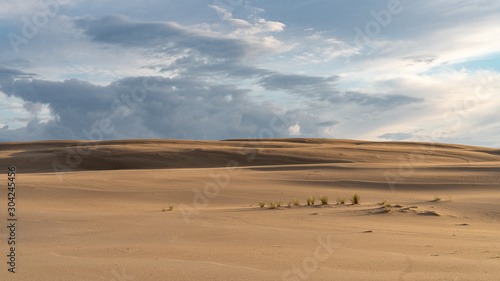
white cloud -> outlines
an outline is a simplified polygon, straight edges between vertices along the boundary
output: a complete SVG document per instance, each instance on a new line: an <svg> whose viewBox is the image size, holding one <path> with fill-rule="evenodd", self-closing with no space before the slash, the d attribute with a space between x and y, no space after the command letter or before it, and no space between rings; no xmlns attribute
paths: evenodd
<svg viewBox="0 0 500 281"><path fill-rule="evenodd" d="M284 30L285 24L279 22L267 21L262 18L256 18L253 24L247 21L242 19L233 18L233 16L231 12L223 7L214 5L208 5L222 15L223 20L229 23L233 30L230 34L230 36L240 38L248 36L257 35L262 33L271 32L280 32Z"/></svg>
<svg viewBox="0 0 500 281"><path fill-rule="evenodd" d="M293 126L289 126L288 131L291 136L295 136L300 135L300 126L301 125L297 124Z"/></svg>

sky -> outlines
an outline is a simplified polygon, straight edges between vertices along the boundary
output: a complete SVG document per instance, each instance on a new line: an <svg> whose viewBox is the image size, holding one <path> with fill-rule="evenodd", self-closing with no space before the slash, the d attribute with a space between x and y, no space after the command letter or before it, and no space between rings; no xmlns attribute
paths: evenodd
<svg viewBox="0 0 500 281"><path fill-rule="evenodd" d="M46 140L174 139L216 140L242 138L284 138L295 137L346 139L377 141L419 141L463 144L500 148L500 2L495 0L447 0L435 1L413 0L316 0L312 1L214 0L108 0L25 0L0 2L0 142Z"/></svg>

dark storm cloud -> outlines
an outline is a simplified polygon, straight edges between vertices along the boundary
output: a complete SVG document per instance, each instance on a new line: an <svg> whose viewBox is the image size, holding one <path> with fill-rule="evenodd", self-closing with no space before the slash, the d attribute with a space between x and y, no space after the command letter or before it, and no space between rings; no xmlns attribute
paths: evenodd
<svg viewBox="0 0 500 281"><path fill-rule="evenodd" d="M148 47L153 48L157 51L168 53L176 53L187 50L192 52L217 58L228 58L233 59L243 57L246 52L246 45L239 40L211 36L187 29L177 24L161 22L155 23L146 23L133 21L124 16L112 15L99 19L82 19L75 21L76 26L84 30L85 34L90 37L93 42L104 43L119 45L126 47Z"/></svg>
<svg viewBox="0 0 500 281"><path fill-rule="evenodd" d="M269 90L284 90L291 93L309 97L312 98L324 98L333 95L340 94L333 83L339 78L335 76L331 77L318 77L302 75L294 75L275 73L259 80L258 84Z"/></svg>
<svg viewBox="0 0 500 281"><path fill-rule="evenodd" d="M424 99L410 97L402 95L372 95L356 92L344 92L337 90L334 83L338 80L338 76L326 77L318 77L302 75L291 75L275 73L260 79L258 83L268 90L283 90L293 94L299 95L319 101L325 101L334 104L351 103L363 106L374 106L383 108L400 106L411 103L422 102Z"/></svg>
<svg viewBox="0 0 500 281"><path fill-rule="evenodd" d="M4 68L0 66L0 78L29 78L35 76L35 74L31 73L26 73L22 71L14 69L6 68Z"/></svg>
<svg viewBox="0 0 500 281"><path fill-rule="evenodd" d="M173 23L145 23L133 21L123 16L112 15L99 19L83 19L76 21L77 27L82 28L87 36L96 42L114 44L126 47L143 47L173 55L183 54L172 63L161 67L162 72L174 72L184 78L214 80L223 78L252 79L254 83L269 91L282 91L317 101L323 101L337 104L344 103L355 103L361 105L371 105L383 107L403 105L421 100L404 96L375 96L359 93L343 93L336 88L335 83L339 78L338 76L323 77L281 73L246 65L242 59L252 47L250 43L243 40L209 36L183 27Z"/></svg>
<svg viewBox="0 0 500 281"><path fill-rule="evenodd" d="M30 78L35 76L35 74L30 73L26 73L22 71L14 69L6 68L4 68L0 66L0 91L7 93L12 91L13 84L15 78Z"/></svg>
<svg viewBox="0 0 500 281"><path fill-rule="evenodd" d="M318 118L299 110L283 112L270 103L258 103L251 100L246 96L248 91L231 86L219 85L211 85L204 82L180 78L172 79L157 77L133 77L119 80L107 86L99 86L77 80L69 80L62 82L56 82L37 80L18 80L14 82L14 90L6 94L18 97L29 103L37 104L42 103L48 105L54 119L44 124L34 117L25 128L12 130L0 136L0 141L47 139L93 139L91 132L103 122L108 122L110 130L104 130L103 139L143 138L207 139L211 140L233 138L258 138L261 131L266 130L266 137L289 137L288 127L300 124L304 132L314 137L322 127L333 123L326 123ZM154 86L142 91L145 81ZM139 92L143 98L136 100L132 97Z"/></svg>
<svg viewBox="0 0 500 281"><path fill-rule="evenodd" d="M92 133L103 124L106 129L102 131L102 139L153 138L200 139L206 140L269 137L288 137L300 127L300 135L304 137L319 137L324 130L338 124L332 119L323 120L301 109L293 109L285 112L271 103L252 100L248 94L250 90L240 88L237 81L246 80L269 91L280 91L305 98L306 102L322 102L326 107L333 104L352 103L362 106L394 107L422 100L400 95L376 96L360 93L339 91L336 87L337 76L323 77L294 74L287 74L248 65L248 57L254 44L244 40L213 36L172 23L156 22L145 23L131 20L123 16L109 16L99 19L84 18L76 21L75 25L83 31L91 41L101 45L111 44L113 48L136 48L145 53L161 53L176 58L172 63L157 63L146 68L175 73L175 78L151 77L131 77L118 80L105 87L75 79L59 82L35 79L36 75L0 67L0 89L8 95L20 98L24 101L24 107L33 115L25 128L13 129L3 128L0 135L0 141L13 141L51 139L94 139L101 136ZM43 122L36 117L42 103L48 107L53 119ZM149 87L143 92L136 89L144 89L144 81L153 81L154 87ZM144 98L137 101L130 97L138 93L143 94Z"/></svg>

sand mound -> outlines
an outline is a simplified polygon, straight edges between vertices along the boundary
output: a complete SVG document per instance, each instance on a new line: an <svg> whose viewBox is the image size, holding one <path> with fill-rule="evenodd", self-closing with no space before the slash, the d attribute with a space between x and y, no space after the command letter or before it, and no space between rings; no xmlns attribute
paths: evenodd
<svg viewBox="0 0 500 281"><path fill-rule="evenodd" d="M467 146L425 143L393 142L368 142L345 140L306 139L273 139L264 141L248 140L204 141L162 140L129 140L94 142L76 141L51 141L16 143L0 143L0 165L16 165L23 168L23 172L51 172L57 170L107 170L140 169L197 168L224 167L231 163L236 163L240 166L263 166L336 163L341 164L361 164L397 165L406 162L417 165L421 163L452 164L467 164L496 161L500 161L499 150Z"/></svg>
<svg viewBox="0 0 500 281"><path fill-rule="evenodd" d="M425 211L423 212L419 212L418 215L429 216L441 216L441 215L434 211Z"/></svg>

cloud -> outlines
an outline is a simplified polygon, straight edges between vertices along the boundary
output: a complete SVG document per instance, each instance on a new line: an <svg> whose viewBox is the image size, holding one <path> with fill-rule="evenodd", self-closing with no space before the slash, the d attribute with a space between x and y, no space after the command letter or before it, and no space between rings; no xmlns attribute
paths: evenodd
<svg viewBox="0 0 500 281"><path fill-rule="evenodd" d="M35 74L31 73L26 73L22 71L14 69L6 68L4 68L0 66L0 91L5 92L3 93L11 92L13 87L14 79L23 78L30 78L35 76Z"/></svg>
<svg viewBox="0 0 500 281"><path fill-rule="evenodd" d="M291 93L311 97L323 97L326 95L330 95L338 92L332 83L339 78L335 76L327 77L318 77L302 75L288 74L274 73L262 78L257 83L268 90L284 90Z"/></svg>
<svg viewBox="0 0 500 281"><path fill-rule="evenodd" d="M245 20L233 18L232 13L224 7L215 5L208 5L213 9L219 14L221 15L222 19L226 21L230 24L233 29L231 36L239 36L243 35L245 36L252 35L256 35L261 33L272 32L280 32L284 30L285 24L278 22L271 21L267 21L262 18L257 18L253 24Z"/></svg>
<svg viewBox="0 0 500 281"><path fill-rule="evenodd" d="M382 108L396 107L412 103L418 103L424 100L421 98L415 98L402 95L372 95L353 91L344 92L337 89L334 83L339 80L339 76L324 77L320 77L301 75L292 75L275 73L259 79L258 84L269 90L283 90L290 93L311 99L315 101L325 101L334 104L351 103L363 106L374 106Z"/></svg>
<svg viewBox="0 0 500 281"><path fill-rule="evenodd" d="M85 34L91 38L94 42L118 45L125 47L143 47L153 48L159 52L173 54L177 54L185 52L190 52L215 58L230 59L235 59L243 57L247 51L245 44L238 40L213 36L205 32L204 33L191 29L189 29L174 23L164 22L153 22L147 23L130 20L129 18L119 15L110 15L97 20L87 18L74 21L76 26L84 30Z"/></svg>
<svg viewBox="0 0 500 281"><path fill-rule="evenodd" d="M387 133L378 137L384 139L385 139L393 141L400 141L409 139L413 137L413 135L408 133Z"/></svg>
<svg viewBox="0 0 500 281"><path fill-rule="evenodd" d="M428 55L417 55L415 56L407 56L403 58L403 60L407 60L413 62L413 63L417 63L430 64L434 62L437 58L436 56Z"/></svg>
<svg viewBox="0 0 500 281"><path fill-rule="evenodd" d="M289 131L290 127L298 124L303 132L311 136L317 135L322 128L333 124L300 110L284 111L269 102L260 103L250 100L247 95L248 91L228 85L211 85L201 81L180 78L146 77L131 77L116 81L107 86L100 86L74 79L60 82L21 79L14 82L13 90L6 94L21 98L29 105L46 104L54 118L43 123L39 118L31 118L25 128L10 130L8 134L1 134L0 141L47 139L87 139L100 135L91 133L105 121L107 129L102 131L104 139L147 138L203 139L212 140L231 138L257 138L262 131L267 132L266 137L288 137L296 131ZM135 100L133 95L142 95L143 99ZM144 90L145 83L155 85Z"/></svg>
<svg viewBox="0 0 500 281"><path fill-rule="evenodd" d="M355 103L360 105L369 106L376 106L380 108L391 108L397 107L408 104L415 103L419 103L425 100L422 98L417 98L401 95L381 95L377 96L356 92L346 92L341 99L346 102ZM332 102L338 100L338 98L333 98Z"/></svg>

